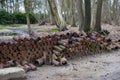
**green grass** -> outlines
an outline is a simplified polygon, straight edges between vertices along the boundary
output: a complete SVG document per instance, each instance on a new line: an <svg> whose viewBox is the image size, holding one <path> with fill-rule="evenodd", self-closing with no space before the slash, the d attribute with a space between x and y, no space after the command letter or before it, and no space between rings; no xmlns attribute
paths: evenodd
<svg viewBox="0 0 120 80"><path fill-rule="evenodd" d="M18 27L22 25L23 24L0 24L0 29L7 27Z"/></svg>
<svg viewBox="0 0 120 80"><path fill-rule="evenodd" d="M5 28L7 26L3 25L0 25L0 29Z"/></svg>
<svg viewBox="0 0 120 80"><path fill-rule="evenodd" d="M40 30L36 32L58 32L60 30L57 28L53 28L49 30Z"/></svg>
<svg viewBox="0 0 120 80"><path fill-rule="evenodd" d="M13 36L17 35L17 33L13 33L9 32L10 33L0 33L0 36Z"/></svg>
<svg viewBox="0 0 120 80"><path fill-rule="evenodd" d="M52 28L52 29L48 31L52 32L58 32L60 30L57 28Z"/></svg>

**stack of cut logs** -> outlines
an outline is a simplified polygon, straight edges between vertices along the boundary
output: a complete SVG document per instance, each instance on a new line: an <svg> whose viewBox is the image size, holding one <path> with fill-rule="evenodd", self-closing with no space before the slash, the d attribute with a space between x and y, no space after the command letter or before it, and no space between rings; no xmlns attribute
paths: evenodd
<svg viewBox="0 0 120 80"><path fill-rule="evenodd" d="M37 69L36 66L40 66L44 64L48 64L58 66L67 64L67 59L70 59L74 57L75 56L84 56L93 54L100 53L105 50L112 50L119 49L120 47L120 40L116 39L107 38L103 36L96 32L88 33L84 33L86 32L79 33L72 31L67 31L65 32L60 32L52 34L44 33L38 34L34 34L32 38L31 37L23 36L15 36L13 39L9 40L3 40L5 41L0 40L0 68L2 68L14 66L18 66L22 67L27 71L31 70L35 70Z"/></svg>

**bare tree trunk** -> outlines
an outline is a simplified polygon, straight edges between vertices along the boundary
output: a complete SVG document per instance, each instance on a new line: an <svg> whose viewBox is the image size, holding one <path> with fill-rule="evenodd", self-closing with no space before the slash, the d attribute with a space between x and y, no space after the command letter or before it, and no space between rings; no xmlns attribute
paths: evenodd
<svg viewBox="0 0 120 80"><path fill-rule="evenodd" d="M80 0L75 1L77 2L77 8L79 21L78 26L79 24L79 31L83 31L84 25L84 17L83 8L82 4L83 6L83 2L84 1Z"/></svg>
<svg viewBox="0 0 120 80"><path fill-rule="evenodd" d="M114 0L113 3L113 15L112 13L113 17L113 21L115 25L119 25L119 23L118 20L119 22L118 17L118 13L119 15L118 11L119 7L118 6L119 0Z"/></svg>
<svg viewBox="0 0 120 80"><path fill-rule="evenodd" d="M27 24L28 28L28 32L31 37L32 33L32 29L31 28L29 15L30 13L30 7L29 2L30 4L29 0L24 0L24 5L26 14Z"/></svg>
<svg viewBox="0 0 120 80"><path fill-rule="evenodd" d="M49 12L50 22L52 25L55 24L55 20L54 22L51 12Z"/></svg>
<svg viewBox="0 0 120 80"><path fill-rule="evenodd" d="M16 0L15 7L15 12L19 12L19 4L18 0Z"/></svg>
<svg viewBox="0 0 120 80"><path fill-rule="evenodd" d="M103 0L98 0L97 8L96 17L95 30L95 31L100 32L101 30L101 18L102 6Z"/></svg>
<svg viewBox="0 0 120 80"><path fill-rule="evenodd" d="M112 23L111 20L112 22L111 15L111 3L110 5L111 1L112 0L104 0L102 10L102 22L110 24L112 24Z"/></svg>
<svg viewBox="0 0 120 80"><path fill-rule="evenodd" d="M75 9L76 11L75 7L77 7L75 5L76 1L74 0L70 0L70 15L71 15L70 19L70 23L72 27L76 27L75 16L76 16Z"/></svg>
<svg viewBox="0 0 120 80"><path fill-rule="evenodd" d="M5 0L1 0L0 3L2 9L4 9L5 5Z"/></svg>
<svg viewBox="0 0 120 80"><path fill-rule="evenodd" d="M59 0L55 0L56 2L57 10L60 22L60 31L62 31L66 30L66 24L64 20L62 15L61 8Z"/></svg>
<svg viewBox="0 0 120 80"><path fill-rule="evenodd" d="M59 0L48 0L49 5L52 16L56 25L59 29L61 31L63 31L67 29L66 26L66 24L64 20L62 15L61 8Z"/></svg>
<svg viewBox="0 0 120 80"><path fill-rule="evenodd" d="M85 4L85 19L84 30L85 32L89 32L90 31L91 19L91 0L84 0Z"/></svg>
<svg viewBox="0 0 120 80"><path fill-rule="evenodd" d="M70 0L66 0L67 9L65 10L67 11L66 16L66 20L69 25L71 22L71 17L70 19L71 14L69 13L71 13L70 8Z"/></svg>
<svg viewBox="0 0 120 80"><path fill-rule="evenodd" d="M91 19L91 29L93 30L95 26L95 22L96 14L95 16L96 12L97 5L96 4L96 0L92 0L92 7L91 12L92 10L91 14L92 12Z"/></svg>

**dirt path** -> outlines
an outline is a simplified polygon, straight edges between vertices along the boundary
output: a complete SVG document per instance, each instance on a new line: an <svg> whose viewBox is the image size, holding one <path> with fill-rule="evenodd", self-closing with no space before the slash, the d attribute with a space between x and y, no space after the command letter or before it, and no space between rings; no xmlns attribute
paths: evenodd
<svg viewBox="0 0 120 80"><path fill-rule="evenodd" d="M53 67L55 66L46 66L48 65L38 68L38 70L36 71L27 73L27 80L120 80L120 51L116 51L116 52L109 53L99 54L92 56L90 56L82 58L72 60L69 62L69 66Z"/></svg>

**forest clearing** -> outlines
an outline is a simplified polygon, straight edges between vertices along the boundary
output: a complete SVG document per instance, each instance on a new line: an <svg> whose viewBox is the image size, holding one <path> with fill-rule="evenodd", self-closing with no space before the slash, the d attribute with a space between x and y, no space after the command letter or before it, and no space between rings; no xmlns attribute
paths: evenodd
<svg viewBox="0 0 120 80"><path fill-rule="evenodd" d="M0 0L0 80L120 80L120 67L119 69L120 63L120 25L120 0Z"/></svg>

